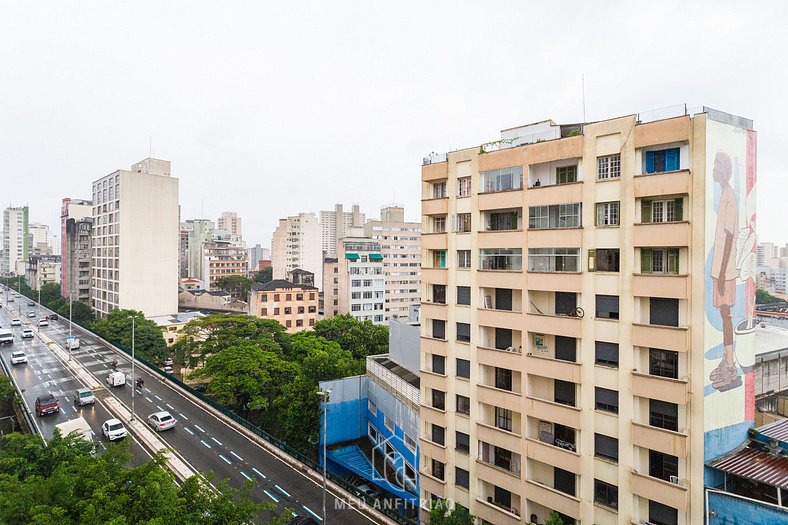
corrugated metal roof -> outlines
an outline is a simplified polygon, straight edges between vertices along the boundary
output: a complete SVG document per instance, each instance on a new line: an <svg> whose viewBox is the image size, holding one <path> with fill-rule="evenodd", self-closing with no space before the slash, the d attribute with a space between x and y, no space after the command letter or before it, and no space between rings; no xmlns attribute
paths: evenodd
<svg viewBox="0 0 788 525"><path fill-rule="evenodd" d="M784 419L765 425L757 429L759 433L763 436L783 442L788 442L788 419Z"/></svg>
<svg viewBox="0 0 788 525"><path fill-rule="evenodd" d="M754 445L750 445L745 448L739 449L709 462L708 466L730 474L761 482L773 486L778 486L784 489L788 489L788 457L781 455L774 455Z"/></svg>

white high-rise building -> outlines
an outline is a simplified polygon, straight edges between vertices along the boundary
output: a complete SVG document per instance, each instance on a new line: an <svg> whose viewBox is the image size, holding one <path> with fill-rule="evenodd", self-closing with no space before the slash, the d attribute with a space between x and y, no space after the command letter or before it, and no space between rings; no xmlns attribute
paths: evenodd
<svg viewBox="0 0 788 525"><path fill-rule="evenodd" d="M231 235L235 236L240 239L242 237L241 228L241 218L239 218L236 212L222 212L221 216L217 219L216 229L226 231Z"/></svg>
<svg viewBox="0 0 788 525"><path fill-rule="evenodd" d="M30 223L28 229L29 241L29 245L31 252L40 255L50 255L52 251L50 244L50 234L49 227L46 225L38 223Z"/></svg>
<svg viewBox="0 0 788 525"><path fill-rule="evenodd" d="M335 204L335 211L320 211L320 222L322 241L322 248L325 257L336 257L338 249L337 240L359 233L350 231L352 227L362 228L366 219L365 214L361 213L359 206L354 204L351 212L343 212L343 204Z"/></svg>
<svg viewBox="0 0 788 525"><path fill-rule="evenodd" d="M212 242L214 238L214 233L215 227L213 221L206 219L196 219L187 221L192 226L188 231L188 276L193 278L202 279L204 258L204 245Z"/></svg>
<svg viewBox="0 0 788 525"><path fill-rule="evenodd" d="M92 189L93 213L91 305L101 317L114 309L140 309L147 317L176 313L178 308L179 220L178 179L170 175L170 161L147 158L133 165L130 170L118 170L95 181Z"/></svg>
<svg viewBox="0 0 788 525"><path fill-rule="evenodd" d="M23 207L10 207L4 210L3 217L3 254L0 263L0 274L5 275L16 274L18 263L27 261L29 253L29 218L28 206Z"/></svg>
<svg viewBox="0 0 788 525"><path fill-rule="evenodd" d="M322 283L322 266L321 231L317 217L312 213L302 213L279 220L279 224L274 232L272 242L272 266L274 279L286 279L288 272L298 268L312 272L315 276L315 283Z"/></svg>
<svg viewBox="0 0 788 525"><path fill-rule="evenodd" d="M763 243L759 243L757 247L757 266L763 266L767 265L769 260L773 259L778 257L779 249L780 248L773 243L769 242L765 242Z"/></svg>

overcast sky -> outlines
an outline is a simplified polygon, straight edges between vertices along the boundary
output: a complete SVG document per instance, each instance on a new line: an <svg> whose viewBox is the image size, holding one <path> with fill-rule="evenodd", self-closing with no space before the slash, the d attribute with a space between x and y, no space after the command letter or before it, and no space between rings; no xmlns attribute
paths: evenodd
<svg viewBox="0 0 788 525"><path fill-rule="evenodd" d="M333 208L334 203L359 203L368 217L378 216L380 206L394 202L405 206L408 218L419 220L421 158L426 154L468 147L499 138L500 129L549 118L563 124L583 119L581 75L585 78L586 120L603 119L686 103L690 108L704 105L753 119L758 133L758 226L761 241L788 242L784 160L788 118L788 39L785 34L786 2L447 2L302 1L298 2L100 1L3 2L0 6L0 197L1 206L29 204L31 219L57 229L62 197L89 198L91 181L148 156L151 140L153 156L172 161L172 174L179 178L182 218L215 218L223 211L238 211L247 243L268 245L278 217Z"/></svg>

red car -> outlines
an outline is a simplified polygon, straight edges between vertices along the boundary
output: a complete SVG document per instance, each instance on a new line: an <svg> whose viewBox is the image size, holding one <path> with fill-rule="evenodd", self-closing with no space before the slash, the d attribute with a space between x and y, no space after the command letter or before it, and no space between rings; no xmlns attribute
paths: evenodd
<svg viewBox="0 0 788 525"><path fill-rule="evenodd" d="M60 408L57 399L50 393L37 397L35 404L35 410L37 415L41 417L45 415L59 412Z"/></svg>

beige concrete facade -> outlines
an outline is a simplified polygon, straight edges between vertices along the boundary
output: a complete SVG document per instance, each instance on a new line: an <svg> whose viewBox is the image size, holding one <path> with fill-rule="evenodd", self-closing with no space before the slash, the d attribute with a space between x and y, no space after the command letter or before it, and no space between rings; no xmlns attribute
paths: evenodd
<svg viewBox="0 0 788 525"><path fill-rule="evenodd" d="M211 291L218 289L216 284L218 280L225 277L234 276L246 277L248 273L248 256L247 249L229 242L215 241L203 244L203 272L202 279Z"/></svg>
<svg viewBox="0 0 788 525"><path fill-rule="evenodd" d="M249 314L258 318L275 320L285 327L288 333L292 333L313 328L318 318L318 291L317 287L297 284L284 280L274 280L263 284L257 283L253 284L249 299Z"/></svg>
<svg viewBox="0 0 788 525"><path fill-rule="evenodd" d="M552 509L562 513L566 524L637 524L663 519L684 525L704 522L704 429L709 431L704 396L709 370L703 354L709 344L704 333L704 279L708 237L707 114L703 113L641 124L634 115L555 131L556 139L538 139L510 147L476 147L450 152L446 161L426 162L422 169L422 211L421 498L449 498L489 524L544 523Z"/></svg>

